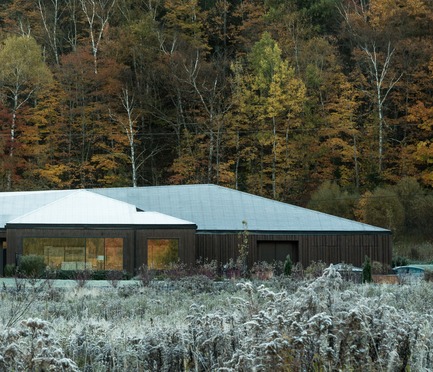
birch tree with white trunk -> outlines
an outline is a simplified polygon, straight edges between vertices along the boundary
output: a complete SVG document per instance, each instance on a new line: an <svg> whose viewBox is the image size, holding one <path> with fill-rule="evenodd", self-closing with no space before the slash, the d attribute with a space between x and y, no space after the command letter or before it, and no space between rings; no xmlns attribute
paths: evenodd
<svg viewBox="0 0 433 372"><path fill-rule="evenodd" d="M94 71L96 75L98 72L98 68L97 64L98 54L103 36L107 28L112 11L117 0L80 0L83 13L88 24L90 41L91 41L92 53L94 60Z"/></svg>
<svg viewBox="0 0 433 372"><path fill-rule="evenodd" d="M9 138L10 142L8 155L11 163L13 163L15 154L17 129L17 117L18 113L26 104L30 103L31 98L36 96L37 92L44 84L48 84L52 79L51 73L43 60L41 48L32 37L24 36L13 36L6 39L0 49L0 88L5 98L7 105L11 111L11 121L9 125ZM12 189L12 174L8 171L7 178L7 190Z"/></svg>

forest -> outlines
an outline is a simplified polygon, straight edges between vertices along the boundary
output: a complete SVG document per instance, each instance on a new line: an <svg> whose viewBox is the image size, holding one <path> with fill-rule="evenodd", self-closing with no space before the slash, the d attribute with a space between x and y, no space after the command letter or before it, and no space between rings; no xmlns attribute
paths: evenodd
<svg viewBox="0 0 433 372"><path fill-rule="evenodd" d="M202 183L212 183L373 223L399 231L423 229L415 221L425 221L433 207L433 198L429 193L433 183L433 141L430 134L433 124L433 2L424 0L46 0L3 0L0 6L0 191ZM379 200L392 201L391 205L369 206ZM331 210L346 204L345 210Z"/></svg>

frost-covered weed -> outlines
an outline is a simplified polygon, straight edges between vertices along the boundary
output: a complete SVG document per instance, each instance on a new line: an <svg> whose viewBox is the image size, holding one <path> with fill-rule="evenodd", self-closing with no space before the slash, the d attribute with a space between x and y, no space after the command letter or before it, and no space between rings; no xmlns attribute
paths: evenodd
<svg viewBox="0 0 433 372"><path fill-rule="evenodd" d="M211 282L208 277L198 276L191 279L152 281L145 287L139 284L125 287L98 289L90 287L56 290L55 295L49 294L54 288L36 291L29 287L1 292L2 304L0 311L3 328L0 338L0 370L32 370L133 371L250 371L362 370L377 371L416 370L433 370L432 340L433 328L433 287L430 282L407 286L365 284L357 285L343 281L337 271L331 266L323 271L323 275L313 280L295 280L285 277L277 277L264 281L235 281Z"/></svg>
<svg viewBox="0 0 433 372"><path fill-rule="evenodd" d="M75 362L65 356L56 339L55 335L52 334L49 323L42 320L29 318L13 328L6 328L0 335L0 370L7 371L42 371L46 370L63 371L77 371L79 370Z"/></svg>

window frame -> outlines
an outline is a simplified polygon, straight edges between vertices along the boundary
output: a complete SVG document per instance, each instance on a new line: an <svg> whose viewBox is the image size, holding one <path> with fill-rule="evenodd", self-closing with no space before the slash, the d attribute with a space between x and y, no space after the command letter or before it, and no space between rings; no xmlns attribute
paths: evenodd
<svg viewBox="0 0 433 372"><path fill-rule="evenodd" d="M96 236L76 237L31 236L22 237L22 256L35 254L43 257L47 266L55 269L68 270L84 270L84 269L105 271L112 270L120 271L124 269L125 237L100 237ZM63 251L63 260L55 260L60 263L54 266L50 261L50 254L46 255L46 251L54 248L56 248ZM103 256L101 251L96 248L95 258L90 256L90 242L102 240ZM78 256L73 260L66 260L67 249L74 251L78 249L83 249L82 259ZM36 252L31 250L31 240L34 240L34 245L39 240L39 246ZM111 248L118 252L113 257L107 254L107 248ZM117 244L111 246L106 243L117 240ZM84 243L80 246L76 244L76 242ZM111 260L115 264L107 264ZM49 245L50 241L57 244ZM75 245L71 244L75 239ZM57 257L61 257L62 255L57 255ZM68 239L70 244L68 245Z"/></svg>
<svg viewBox="0 0 433 372"><path fill-rule="evenodd" d="M180 238L175 237L175 238L169 237L171 238L163 237L154 237L150 238L147 238L146 244L147 250L147 265L149 269L162 270L168 268L170 264L174 264L178 262L180 257L179 252L180 254ZM167 258L168 258L167 262L155 265L155 260L152 258L155 256L155 252L151 252L152 248L150 242L161 242L166 240L168 243L173 242L177 243L175 248L176 252L172 251L173 252L168 252ZM174 261L174 255L177 256ZM170 260L170 255L172 256Z"/></svg>

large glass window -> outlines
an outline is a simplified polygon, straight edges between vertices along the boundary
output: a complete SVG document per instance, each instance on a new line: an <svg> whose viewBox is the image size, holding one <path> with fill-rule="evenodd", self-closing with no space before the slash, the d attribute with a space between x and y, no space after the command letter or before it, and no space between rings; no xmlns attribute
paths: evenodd
<svg viewBox="0 0 433 372"><path fill-rule="evenodd" d="M123 270L123 239L119 238L110 238L105 240L105 250L106 254L105 267L106 270Z"/></svg>
<svg viewBox="0 0 433 372"><path fill-rule="evenodd" d="M87 262L91 264L92 269L97 270L105 270L105 257L106 259L104 244L104 239L98 238L91 238L86 240L86 254Z"/></svg>
<svg viewBox="0 0 433 372"><path fill-rule="evenodd" d="M38 255L44 257L46 265L52 268L66 270L82 270L86 269L99 270L123 270L123 238L23 238L23 255Z"/></svg>
<svg viewBox="0 0 433 372"><path fill-rule="evenodd" d="M149 268L159 269L163 269L167 267L170 263L176 263L178 260L179 243L177 239L148 239L148 264Z"/></svg>

